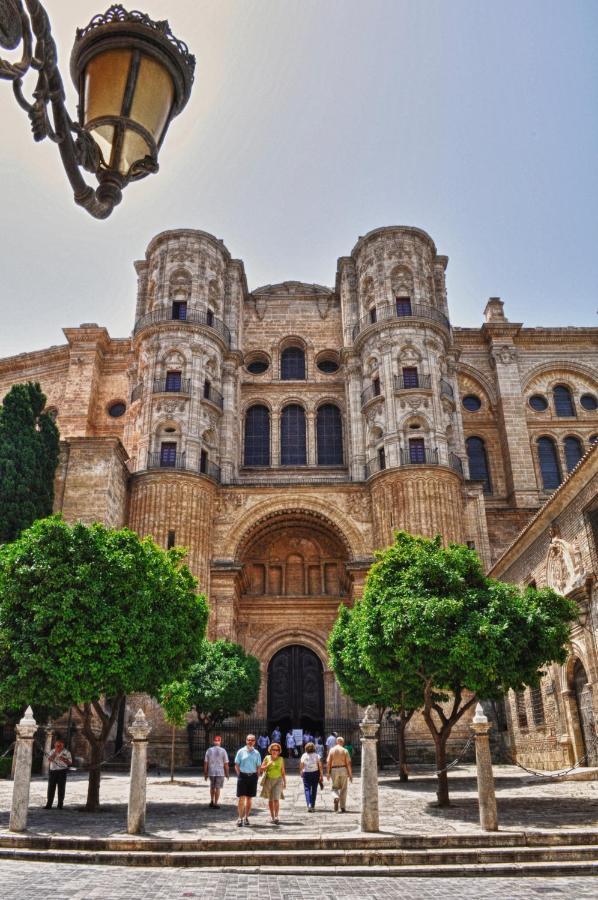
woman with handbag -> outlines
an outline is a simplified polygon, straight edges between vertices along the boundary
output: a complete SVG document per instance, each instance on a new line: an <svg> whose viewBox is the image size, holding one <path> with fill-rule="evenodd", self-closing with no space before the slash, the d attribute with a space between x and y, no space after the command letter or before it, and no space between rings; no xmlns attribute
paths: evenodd
<svg viewBox="0 0 598 900"><path fill-rule="evenodd" d="M286 789L286 774L281 745L274 741L268 749L268 754L264 759L260 769L263 774L261 782L261 797L268 799L272 823L278 825L280 800L284 798L283 789Z"/></svg>
<svg viewBox="0 0 598 900"><path fill-rule="evenodd" d="M305 744L305 751L301 757L300 761L299 772L303 780L306 801L309 812L314 812L317 795L318 784L323 788L323 770L321 760L316 750L316 746L312 741Z"/></svg>

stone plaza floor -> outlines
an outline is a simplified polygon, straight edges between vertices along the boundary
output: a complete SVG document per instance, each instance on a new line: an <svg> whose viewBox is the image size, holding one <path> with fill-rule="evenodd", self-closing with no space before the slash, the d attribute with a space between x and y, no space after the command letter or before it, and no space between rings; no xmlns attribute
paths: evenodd
<svg viewBox="0 0 598 900"><path fill-rule="evenodd" d="M281 803L280 826L271 825L266 801L258 798L255 802L251 828L236 828L235 778L225 784L219 810L209 810L209 786L199 774L178 773L174 785L165 777L157 777L148 774L146 831L154 837L180 839L272 836L273 832L288 836L354 833L359 827L360 784L358 774L349 789L347 812L335 814L329 782L319 795L315 814L307 814L301 781L298 775L290 774L285 798ZM430 774L413 774L409 782L400 783L396 774L383 772L380 777L380 827L384 833L446 834L479 832L475 767L462 765L450 774L451 807L441 810L435 805L436 778ZM527 775L515 767L497 766L495 773L500 830L598 829L598 781L554 781L547 783ZM123 834L126 830L128 774L103 774L101 788L102 809L96 815L82 811L87 789L87 774L79 771L69 777L64 811L44 810L46 783L41 777L34 778L31 787L28 829L32 834L105 837ZM13 782L2 780L0 784L0 832L7 831Z"/></svg>

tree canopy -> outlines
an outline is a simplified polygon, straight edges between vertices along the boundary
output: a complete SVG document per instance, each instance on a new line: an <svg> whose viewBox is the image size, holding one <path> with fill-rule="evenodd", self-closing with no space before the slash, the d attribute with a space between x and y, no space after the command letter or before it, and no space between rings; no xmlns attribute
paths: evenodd
<svg viewBox="0 0 598 900"><path fill-rule="evenodd" d="M22 530L29 527L35 520L52 514L54 494L54 478L59 456L59 436L57 427L51 416L43 411L46 403L46 398L38 383L28 383L14 385L4 398L0 411L0 544L14 540Z"/></svg>
<svg viewBox="0 0 598 900"><path fill-rule="evenodd" d="M104 744L126 693L141 692L157 695L162 684L180 677L196 658L205 633L208 613L206 598L196 593L196 581L182 561L183 550L162 550L150 538L142 539L128 529L112 530L100 525L67 524L58 516L37 521L15 541L0 548L0 706L30 705L66 709L74 705L81 718L84 735L91 744L92 765L87 808L96 808L99 801L99 770ZM91 726L95 714L102 727L98 738ZM110 703L102 704L101 697L110 698Z"/></svg>
<svg viewBox="0 0 598 900"><path fill-rule="evenodd" d="M391 689L394 683L399 687L416 676L421 686L423 714L435 742L438 770L444 768L446 742L454 724L478 698L498 698L511 688L517 690L528 684L537 684L545 664L565 661L570 624L577 614L576 604L549 589L522 588L486 577L475 552L462 545L443 546L439 537L432 540L397 532L393 546L376 554L378 560L369 571L363 597L363 626L361 630L361 649L367 670ZM439 777L439 802L448 803L448 783L445 774ZM441 704L439 696L445 695L446 702Z"/></svg>
<svg viewBox="0 0 598 900"><path fill-rule="evenodd" d="M212 642L205 640L200 648L198 661L192 665L187 677L190 704L196 707L197 715L207 731L227 718L242 713L250 713L258 699L261 678L259 660L250 654L246 654L242 647L235 643L223 640Z"/></svg>

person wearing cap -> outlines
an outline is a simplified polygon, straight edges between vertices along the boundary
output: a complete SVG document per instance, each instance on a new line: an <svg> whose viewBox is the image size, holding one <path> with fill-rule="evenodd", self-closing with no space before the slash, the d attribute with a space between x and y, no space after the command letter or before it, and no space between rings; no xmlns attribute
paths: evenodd
<svg viewBox="0 0 598 900"><path fill-rule="evenodd" d="M213 745L207 749L204 759L204 780L210 779L210 800L209 807L215 809L220 809L219 803L220 793L224 784L224 778L229 778L229 759L226 751L221 745L221 736L215 736L213 740Z"/></svg>

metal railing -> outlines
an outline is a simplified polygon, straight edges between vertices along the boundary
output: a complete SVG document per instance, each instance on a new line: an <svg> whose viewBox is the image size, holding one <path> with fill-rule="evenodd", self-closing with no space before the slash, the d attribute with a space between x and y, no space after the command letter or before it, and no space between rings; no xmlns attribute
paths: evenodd
<svg viewBox="0 0 598 900"><path fill-rule="evenodd" d="M222 410L224 408L223 395L216 389L210 385L209 387L204 386L202 397L202 399L212 403Z"/></svg>
<svg viewBox="0 0 598 900"><path fill-rule="evenodd" d="M415 390L431 390L431 375L418 374L416 377L408 376L406 380L403 375L394 375L394 391Z"/></svg>
<svg viewBox="0 0 598 900"><path fill-rule="evenodd" d="M132 403L141 398L143 391L143 382L134 387L131 393L131 403Z"/></svg>
<svg viewBox="0 0 598 900"><path fill-rule="evenodd" d="M231 345L231 334L229 329L223 321L205 311L187 308L184 317L173 316L173 308L169 306L154 310L140 317L135 324L133 334L135 335L144 328L153 325L169 322L180 324L201 325L209 328L218 334L224 341L228 349Z"/></svg>
<svg viewBox="0 0 598 900"><path fill-rule="evenodd" d="M419 447L416 449L400 449L400 458L402 466L419 465L439 465L438 449L432 449Z"/></svg>
<svg viewBox="0 0 598 900"><path fill-rule="evenodd" d="M375 383L377 384L372 384L363 390L361 394L361 403L362 407L366 404L371 400L377 397L383 398L383 393L380 383Z"/></svg>
<svg viewBox="0 0 598 900"><path fill-rule="evenodd" d="M173 454L164 454L160 452L156 452L148 454L146 465L138 471L158 469L185 471L206 476L212 480L219 483L221 479L220 467L211 461L207 460L199 464L192 465L187 461L185 452Z"/></svg>
<svg viewBox="0 0 598 900"><path fill-rule="evenodd" d="M377 456L366 462L365 467L365 472L366 480L376 473L376 472L384 470L386 467L385 463L383 464L381 460Z"/></svg>
<svg viewBox="0 0 598 900"><path fill-rule="evenodd" d="M464 475L463 462L459 456L452 452L449 452L449 463L450 467L456 471L462 476Z"/></svg>
<svg viewBox="0 0 598 900"><path fill-rule="evenodd" d="M376 319L373 323L369 314L361 318L358 323L354 326L352 333L353 342L355 341L359 334L367 328L381 322L394 319L399 320L405 319L422 318L430 320L440 325L449 332L450 330L450 323L448 319L444 314L434 307L427 304L417 303L412 303L408 314L397 308L396 304L391 304L382 307L378 307L376 311Z"/></svg>
<svg viewBox="0 0 598 900"><path fill-rule="evenodd" d="M191 392L191 379L181 379L177 381L166 378L154 379L153 386L153 393L173 393L189 395Z"/></svg>
<svg viewBox="0 0 598 900"><path fill-rule="evenodd" d="M449 382L444 379L440 379L440 394L442 398L444 396L450 399L454 399L454 391L452 386Z"/></svg>

